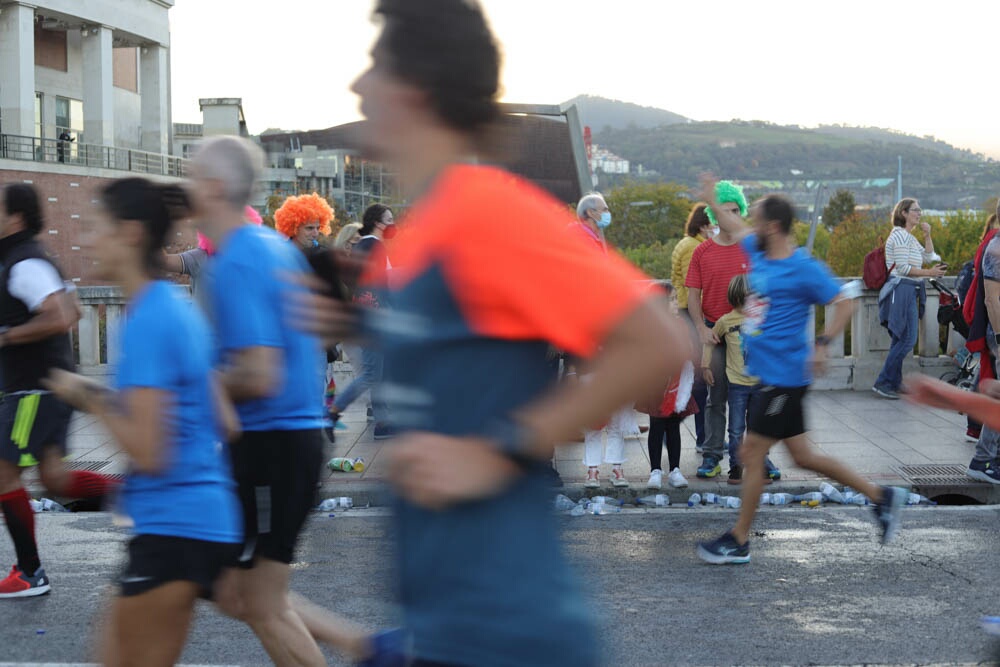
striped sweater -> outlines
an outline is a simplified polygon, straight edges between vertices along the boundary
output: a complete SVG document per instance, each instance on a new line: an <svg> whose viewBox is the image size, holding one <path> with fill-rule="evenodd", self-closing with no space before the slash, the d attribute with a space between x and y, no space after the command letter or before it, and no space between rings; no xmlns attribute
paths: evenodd
<svg viewBox="0 0 1000 667"><path fill-rule="evenodd" d="M925 262L938 261L941 257L935 253L927 252L924 247L916 237L902 227L894 227L885 244L886 267L891 269L891 275L903 277L908 276L913 268L921 268Z"/></svg>

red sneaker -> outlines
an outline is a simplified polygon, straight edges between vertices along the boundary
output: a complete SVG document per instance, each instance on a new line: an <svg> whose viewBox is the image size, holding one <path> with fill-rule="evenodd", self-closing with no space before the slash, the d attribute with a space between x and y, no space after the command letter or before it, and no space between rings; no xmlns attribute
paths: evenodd
<svg viewBox="0 0 1000 667"><path fill-rule="evenodd" d="M17 565L13 565L10 573L4 580L0 581L0 598L12 598L38 596L49 593L51 589L50 581L42 568L38 569L33 576L29 577L22 572Z"/></svg>

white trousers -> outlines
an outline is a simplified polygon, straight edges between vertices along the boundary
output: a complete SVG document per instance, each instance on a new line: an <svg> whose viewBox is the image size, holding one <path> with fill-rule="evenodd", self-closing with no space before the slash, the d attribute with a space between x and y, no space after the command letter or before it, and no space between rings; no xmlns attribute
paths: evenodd
<svg viewBox="0 0 1000 667"><path fill-rule="evenodd" d="M585 430L584 456L583 463L589 467L595 467L601 465L603 452L603 463L620 464L625 463L624 439L638 432L633 407L629 405L613 414L608 423L602 430Z"/></svg>

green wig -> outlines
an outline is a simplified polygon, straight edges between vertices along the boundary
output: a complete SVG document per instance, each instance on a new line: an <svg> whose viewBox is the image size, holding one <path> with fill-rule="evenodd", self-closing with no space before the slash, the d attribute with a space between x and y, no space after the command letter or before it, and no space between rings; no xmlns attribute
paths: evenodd
<svg viewBox="0 0 1000 667"><path fill-rule="evenodd" d="M746 198L741 187L729 181L722 180L718 182L715 187L716 202L720 204L725 203L734 203L738 204L741 216L746 217L748 210L748 206ZM706 208L706 212L712 224L717 226L718 222L710 205Z"/></svg>

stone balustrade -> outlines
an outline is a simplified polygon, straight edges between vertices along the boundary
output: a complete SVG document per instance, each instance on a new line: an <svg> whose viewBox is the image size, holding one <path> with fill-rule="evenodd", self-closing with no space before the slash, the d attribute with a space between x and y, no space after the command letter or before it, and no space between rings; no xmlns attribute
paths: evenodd
<svg viewBox="0 0 1000 667"><path fill-rule="evenodd" d="M869 391L881 367L890 344L888 332L878 322L877 291L864 290L847 331L831 342L828 348L829 371L816 381L814 388L820 390L847 389ZM118 359L118 344L124 319L125 298L120 288L107 286L79 287L78 293L82 309L82 318L73 333L78 362L82 372L97 375L110 374ZM937 322L938 292L928 286L927 302L915 354L905 363L904 372L920 372L937 377L954 367L954 361L946 354L941 354L940 343L941 327ZM962 338L949 330L947 351L952 353L962 345ZM832 318L834 308L826 305L825 318ZM950 288L954 283L954 277L942 281ZM845 335L850 337L850 350L847 349ZM177 286L187 292L187 287Z"/></svg>

